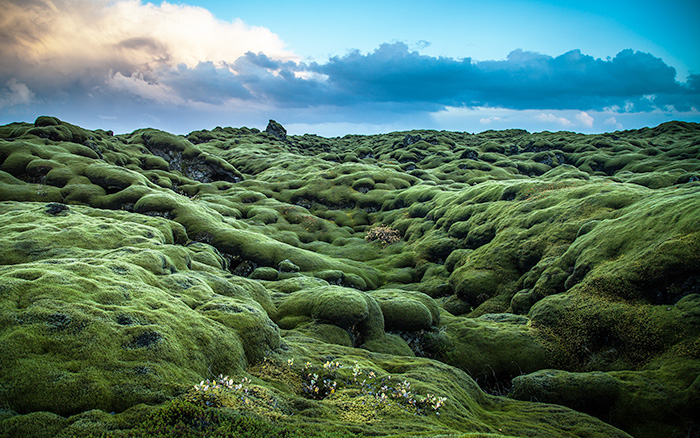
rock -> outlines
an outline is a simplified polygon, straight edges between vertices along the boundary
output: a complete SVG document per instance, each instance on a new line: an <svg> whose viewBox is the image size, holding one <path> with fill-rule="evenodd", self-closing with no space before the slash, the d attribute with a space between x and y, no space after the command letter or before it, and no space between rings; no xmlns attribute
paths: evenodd
<svg viewBox="0 0 700 438"><path fill-rule="evenodd" d="M51 204L47 204L46 214L53 215L53 216L69 211L70 209L67 205L59 203L49 203Z"/></svg>
<svg viewBox="0 0 700 438"><path fill-rule="evenodd" d="M266 132L281 141L285 141L287 138L287 132L285 128L280 124L274 120L269 120L268 124L265 131Z"/></svg>
<svg viewBox="0 0 700 438"><path fill-rule="evenodd" d="M185 138L157 130L147 130L140 135L144 145L150 153L164 160L171 170L179 171L185 176L199 182L208 183L215 181L222 181L236 183L243 179L242 174L229 163L223 159L200 150Z"/></svg>
<svg viewBox="0 0 700 438"><path fill-rule="evenodd" d="M281 272L299 272L300 270L299 266L298 266L293 263L288 259L284 259L286 260L281 261L278 266L278 271Z"/></svg>
<svg viewBox="0 0 700 438"><path fill-rule="evenodd" d="M421 135L417 135L413 136L413 135L408 134L404 137L403 142L404 146L409 146L418 142L422 140L422 139Z"/></svg>

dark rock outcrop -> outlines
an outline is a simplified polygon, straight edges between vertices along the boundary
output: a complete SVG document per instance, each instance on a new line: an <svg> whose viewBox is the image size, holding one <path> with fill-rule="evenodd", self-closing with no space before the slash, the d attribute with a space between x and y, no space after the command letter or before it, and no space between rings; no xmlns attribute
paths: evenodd
<svg viewBox="0 0 700 438"><path fill-rule="evenodd" d="M274 120L269 120L268 124L265 131L266 132L281 141L285 141L287 138L287 132L285 128L280 124Z"/></svg>

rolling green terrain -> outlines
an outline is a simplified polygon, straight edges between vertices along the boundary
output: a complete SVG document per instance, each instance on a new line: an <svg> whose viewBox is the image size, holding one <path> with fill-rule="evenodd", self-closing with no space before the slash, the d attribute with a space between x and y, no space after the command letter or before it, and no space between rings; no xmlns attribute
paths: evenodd
<svg viewBox="0 0 700 438"><path fill-rule="evenodd" d="M0 127L0 437L262 436L629 437L699 437L700 431L700 291L700 124L672 122L655 127L593 136L566 132L487 131L479 134L421 131L337 138L288 135L272 120L267 130L221 127L179 136L148 128L124 135L86 130L51 117L39 117L34 124L16 123Z"/></svg>

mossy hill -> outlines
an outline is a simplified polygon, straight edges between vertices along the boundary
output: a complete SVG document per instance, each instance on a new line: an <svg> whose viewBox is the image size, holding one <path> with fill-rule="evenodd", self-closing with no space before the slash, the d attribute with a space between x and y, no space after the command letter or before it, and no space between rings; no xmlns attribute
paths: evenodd
<svg viewBox="0 0 700 438"><path fill-rule="evenodd" d="M244 128L215 128L179 136L148 128L124 135L86 130L49 116L0 127L0 437L248 436L643 437L700 436L700 408L700 124L672 122L651 128L592 136L566 132L487 131L479 134L421 131L336 138L289 135L275 122L267 132Z"/></svg>

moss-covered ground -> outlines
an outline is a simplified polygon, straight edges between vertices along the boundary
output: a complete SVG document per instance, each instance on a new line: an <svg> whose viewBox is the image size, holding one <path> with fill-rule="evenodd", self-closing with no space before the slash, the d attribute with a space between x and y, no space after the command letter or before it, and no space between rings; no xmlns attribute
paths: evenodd
<svg viewBox="0 0 700 438"><path fill-rule="evenodd" d="M337 138L280 135L247 128L218 128L178 136L148 128L124 135L86 130L51 117L39 117L34 124L16 123L0 127L0 437L265 436L625 437L698 436L700 412L700 124L672 122L653 128L596 135L563 132L489 131L478 134L420 131Z"/></svg>

